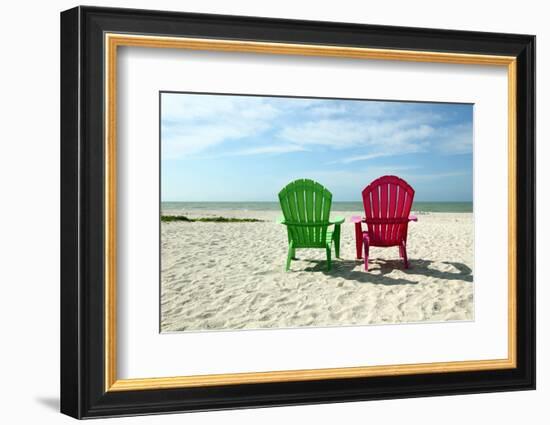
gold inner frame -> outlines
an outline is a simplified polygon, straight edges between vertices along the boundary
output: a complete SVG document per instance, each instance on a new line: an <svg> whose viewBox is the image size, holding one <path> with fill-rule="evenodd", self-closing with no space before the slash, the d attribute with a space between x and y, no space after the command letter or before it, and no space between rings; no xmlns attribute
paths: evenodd
<svg viewBox="0 0 550 425"><path fill-rule="evenodd" d="M502 56L348 47L208 39L148 36L106 33L105 41L105 217L105 391L119 391L244 384L381 376L490 370L515 368L517 364L516 351L516 278L516 84L516 58L512 56ZM116 371L117 354L116 323L116 246L116 186L116 148L117 50L119 46L240 52L290 55L317 56L400 61L502 66L507 67L508 77L508 358L501 359L372 366L258 372L129 379L118 379Z"/></svg>

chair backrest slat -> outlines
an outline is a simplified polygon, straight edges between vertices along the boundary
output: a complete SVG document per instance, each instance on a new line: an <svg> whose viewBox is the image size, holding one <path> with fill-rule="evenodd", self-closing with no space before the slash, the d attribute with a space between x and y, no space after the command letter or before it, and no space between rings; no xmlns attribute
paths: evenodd
<svg viewBox="0 0 550 425"><path fill-rule="evenodd" d="M313 181L309 180L304 181L305 193L305 216L307 224L315 223L313 214L314 204L314 198ZM314 237L314 227L308 226L307 230L308 232L308 238L313 241Z"/></svg>
<svg viewBox="0 0 550 425"><path fill-rule="evenodd" d="M323 222L323 206L324 194L323 190L324 190L323 186L316 182L314 182L313 187L315 205L314 206L314 218L315 222ZM317 226L314 230L313 235L314 240L321 240L321 236L322 228Z"/></svg>
<svg viewBox="0 0 550 425"><path fill-rule="evenodd" d="M298 218L299 218L298 222L302 223L306 223L305 204L305 189L304 180L297 180L295 183L295 193L297 201L298 211ZM309 229L300 227L300 231L302 234L302 242L305 243L305 241L309 240L309 232L308 234Z"/></svg>
<svg viewBox="0 0 550 425"><path fill-rule="evenodd" d="M388 189L389 185L384 182L379 186L380 190L380 218L388 218ZM388 225L383 222L380 226L380 234L381 238L385 240L387 237L387 233Z"/></svg>
<svg viewBox="0 0 550 425"><path fill-rule="evenodd" d="M389 217L396 217L397 193L399 186L395 185L389 185ZM387 238L391 240L395 238L398 226L396 224L392 224L388 226L389 228L387 234Z"/></svg>
<svg viewBox="0 0 550 425"><path fill-rule="evenodd" d="M380 202L380 193L379 195L380 187L376 185L369 194L371 198L371 217L377 218L381 218L380 213L380 206L379 208ZM378 235L380 232L380 224L374 224L369 226L369 232L374 235ZM369 217L367 215L367 220Z"/></svg>

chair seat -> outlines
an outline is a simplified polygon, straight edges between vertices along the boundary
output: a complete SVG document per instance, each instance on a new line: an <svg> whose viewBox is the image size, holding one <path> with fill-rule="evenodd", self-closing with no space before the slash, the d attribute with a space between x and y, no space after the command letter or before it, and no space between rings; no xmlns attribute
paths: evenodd
<svg viewBox="0 0 550 425"><path fill-rule="evenodd" d="M363 240L369 244L371 246L383 247L400 246L403 241L401 239L397 240L387 240L381 241L372 239L370 236L368 231L364 231L362 232L363 236Z"/></svg>
<svg viewBox="0 0 550 425"><path fill-rule="evenodd" d="M334 231L327 231L326 234L325 240L325 244L331 244L334 239ZM325 246L323 244L315 245L309 245L301 244L297 243L295 247L298 248L321 248Z"/></svg>

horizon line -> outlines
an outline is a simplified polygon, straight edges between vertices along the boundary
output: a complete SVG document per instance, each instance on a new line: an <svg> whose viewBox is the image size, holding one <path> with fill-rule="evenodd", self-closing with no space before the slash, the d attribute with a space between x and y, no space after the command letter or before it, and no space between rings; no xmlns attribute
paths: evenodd
<svg viewBox="0 0 550 425"><path fill-rule="evenodd" d="M171 200L161 200L161 202L186 203L278 203L278 200L270 201L210 201L193 201ZM473 203L473 200L465 201L466 200L448 201L440 201L432 200L428 201L422 200L416 200L412 203L418 202L429 203ZM362 200L334 200L331 202L362 202Z"/></svg>

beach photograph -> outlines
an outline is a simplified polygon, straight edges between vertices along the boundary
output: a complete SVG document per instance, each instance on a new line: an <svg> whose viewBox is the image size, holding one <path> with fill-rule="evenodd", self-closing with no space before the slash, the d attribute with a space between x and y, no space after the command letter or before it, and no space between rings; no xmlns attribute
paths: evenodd
<svg viewBox="0 0 550 425"><path fill-rule="evenodd" d="M160 97L160 329L161 333L379 325L474 320L473 104L176 92L161 92Z"/></svg>

